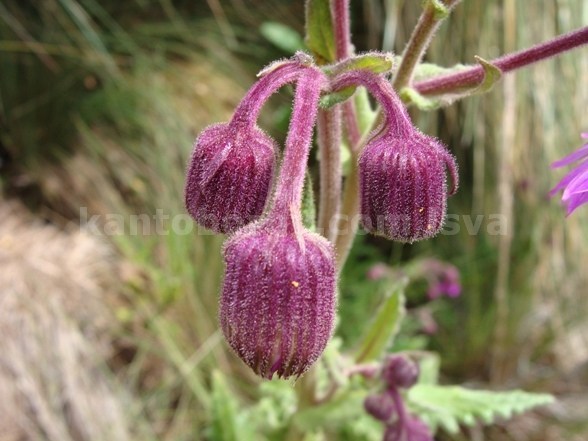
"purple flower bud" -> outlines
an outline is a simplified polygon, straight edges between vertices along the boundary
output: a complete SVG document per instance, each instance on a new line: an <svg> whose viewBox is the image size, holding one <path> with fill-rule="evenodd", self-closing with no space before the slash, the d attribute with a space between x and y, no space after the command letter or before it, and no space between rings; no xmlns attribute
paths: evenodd
<svg viewBox="0 0 588 441"><path fill-rule="evenodd" d="M220 321L225 337L238 356L260 376L270 379L276 373L280 377L300 376L319 358L332 333L336 306L335 290L336 276L333 251L329 241L308 231L300 232L298 236L293 233L281 233L269 228L261 228L239 232L227 244L225 250L226 274L220 302Z"/></svg>
<svg viewBox="0 0 588 441"><path fill-rule="evenodd" d="M411 388L416 382L419 375L419 369L418 365L406 357L399 355L390 355L384 360L382 368L382 378L389 388Z"/></svg>
<svg viewBox="0 0 588 441"><path fill-rule="evenodd" d="M388 133L371 141L360 155L359 166L362 224L366 230L393 240L411 243L415 241L432 237L438 233L443 224L446 212L447 190L445 168L448 167L453 177L455 191L457 167L453 156L435 139L419 133L415 131L408 136L395 137Z"/></svg>
<svg viewBox="0 0 588 441"><path fill-rule="evenodd" d="M257 127L241 126L229 123L210 126L202 132L196 141L187 174L185 194L185 203L188 211L199 224L216 232L229 233L257 219L263 212L273 178L276 146L274 141Z"/></svg>
<svg viewBox="0 0 588 441"><path fill-rule="evenodd" d="M391 395L386 392L374 395L370 395L365 399L364 403L364 407L366 411L376 419L386 422L391 418L395 411L395 404L393 399Z"/></svg>
<svg viewBox="0 0 588 441"><path fill-rule="evenodd" d="M211 126L204 130L196 140L187 173L185 188L185 203L187 210L198 223L216 232L229 233L259 218L264 209L272 183L275 159L276 143L256 126L256 120L263 105L271 95L284 85L297 79L301 72L307 69L301 63L301 59L298 55L293 60L282 62L265 71L263 76L249 91L237 108L230 122Z"/></svg>

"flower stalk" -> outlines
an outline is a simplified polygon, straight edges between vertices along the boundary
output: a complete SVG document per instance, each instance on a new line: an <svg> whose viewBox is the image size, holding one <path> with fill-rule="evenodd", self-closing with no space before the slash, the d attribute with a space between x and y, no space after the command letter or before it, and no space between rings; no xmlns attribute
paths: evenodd
<svg viewBox="0 0 588 441"><path fill-rule="evenodd" d="M579 47L588 43L588 27L584 27L523 50L503 56L491 61L490 64L500 69L504 74L554 56L569 50ZM478 86L484 81L484 70L482 66L475 66L468 69L415 83L413 87L422 95L437 95L446 94Z"/></svg>
<svg viewBox="0 0 588 441"><path fill-rule="evenodd" d="M443 20L454 6L462 0L428 0L405 49L402 55L402 59L393 81L393 85L396 90L400 90L404 87L410 85L416 67L421 60L429 46L433 37Z"/></svg>

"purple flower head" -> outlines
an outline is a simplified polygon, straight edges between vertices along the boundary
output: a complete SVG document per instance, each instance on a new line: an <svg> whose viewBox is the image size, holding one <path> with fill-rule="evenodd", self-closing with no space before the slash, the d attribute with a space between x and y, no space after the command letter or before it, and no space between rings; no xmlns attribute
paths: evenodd
<svg viewBox="0 0 588 441"><path fill-rule="evenodd" d="M286 144L285 153L272 206L264 220L240 230L228 241L224 251L226 272L220 303L220 321L223 332L229 344L244 362L263 378L271 378L275 373L280 377L300 376L317 360L326 346L333 330L336 302L336 276L334 252L329 241L303 228L301 217L301 198L307 159L317 112L320 92L325 79L321 71L308 65L297 81L293 113Z"/></svg>
<svg viewBox="0 0 588 441"><path fill-rule="evenodd" d="M563 189L562 201L567 208L567 215L569 215L582 204L588 203L588 143L573 153L558 161L552 163L551 168L557 168L569 165L573 163L579 162L577 166L566 175L550 192L550 197ZM588 139L588 133L583 133L582 136L584 139Z"/></svg>
<svg viewBox="0 0 588 441"><path fill-rule="evenodd" d="M270 379L276 372L279 377L300 376L317 360L323 351L332 333L336 306L335 291L336 277L333 251L330 243L320 236L305 231L298 237L292 233L281 233L269 228L262 228L247 232L238 232L227 244L225 249L226 273L220 304L220 321L223 332L230 345L243 361L260 376Z"/></svg>
<svg viewBox="0 0 588 441"><path fill-rule="evenodd" d="M259 218L263 211L271 188L274 171L276 143L257 126L256 122L260 109L270 96L282 86L295 80L304 68L297 59L279 65L265 75L253 86L237 108L230 122L210 126L201 133L195 142L191 159L188 167L185 188L185 203L187 210L198 223L216 232L229 233Z"/></svg>
<svg viewBox="0 0 588 441"><path fill-rule="evenodd" d="M382 371L381 376L388 388L410 388L415 384L419 376L419 369L418 365L406 357L401 355L389 355L384 361L382 365Z"/></svg>
<svg viewBox="0 0 588 441"><path fill-rule="evenodd" d="M340 75L334 82L333 88L337 90L354 85L364 85L381 104L385 120L362 152L359 159L359 170L362 224L367 231L390 239L409 243L436 235L441 228L445 217L447 196L446 167L452 176L453 184L450 194L455 193L457 186L457 166L454 158L439 141L421 133L414 127L407 112L388 81L384 78L367 71L352 71Z"/></svg>
<svg viewBox="0 0 588 441"><path fill-rule="evenodd" d="M389 134L377 137L366 146L359 159L359 167L362 225L368 231L397 241L410 243L435 236L440 231L445 218L447 198L446 165L456 176L456 165L454 159L440 143L432 138L415 132L405 137L394 137Z"/></svg>

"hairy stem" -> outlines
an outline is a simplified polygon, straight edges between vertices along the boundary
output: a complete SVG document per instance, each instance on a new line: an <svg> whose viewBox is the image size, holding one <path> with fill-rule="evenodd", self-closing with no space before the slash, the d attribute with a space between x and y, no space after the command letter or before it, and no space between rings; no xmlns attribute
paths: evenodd
<svg viewBox="0 0 588 441"><path fill-rule="evenodd" d="M308 67L300 77L297 82L292 116L285 147L285 151L274 199L274 203L269 218L274 218L279 221L290 219L293 213L299 214L301 209L301 203L304 180L308 156L312 139L312 135L317 113L320 92L325 78L321 71L314 67Z"/></svg>
<svg viewBox="0 0 588 441"><path fill-rule="evenodd" d="M393 81L394 88L399 91L404 87L408 86L411 82L414 71L429 46L433 36L438 29L444 17L438 10L433 1L427 1L423 11L412 33L408 43L403 52L402 59ZM461 0L440 0L448 11L456 5Z"/></svg>
<svg viewBox="0 0 588 441"><path fill-rule="evenodd" d="M340 106L335 106L329 110L319 110L317 121L317 129L320 154L320 188L319 211L318 227L320 232L330 241L335 241L336 226L334 222L338 217L340 204L341 186L342 177L341 172L340 145L341 147L341 111Z"/></svg>
<svg viewBox="0 0 588 441"><path fill-rule="evenodd" d="M554 56L569 50L579 47L588 43L588 26L562 35L548 41L514 53L505 55L489 62L505 73L510 72L534 63ZM468 69L419 82L412 86L422 95L437 95L459 91L465 88L472 88L482 83L484 78L484 70L482 66L475 66Z"/></svg>
<svg viewBox="0 0 588 441"><path fill-rule="evenodd" d="M334 30L336 55L337 60L343 60L349 57L351 53L351 38L350 31L349 8L349 0L332 0L331 5L331 13L333 21L333 26Z"/></svg>

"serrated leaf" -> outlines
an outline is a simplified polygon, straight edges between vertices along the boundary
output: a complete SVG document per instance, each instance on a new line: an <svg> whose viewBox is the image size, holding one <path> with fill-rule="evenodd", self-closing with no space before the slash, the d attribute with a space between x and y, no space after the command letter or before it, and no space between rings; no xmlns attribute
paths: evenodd
<svg viewBox="0 0 588 441"><path fill-rule="evenodd" d="M534 407L551 403L555 400L552 395L529 393L518 390L503 392L467 389L460 386L445 386L419 383L409 390L407 398L409 407L427 423L434 432L439 426L451 433L459 432L459 424L474 425L478 420L488 424L494 422L498 417L509 418L514 414L525 412Z"/></svg>
<svg viewBox="0 0 588 441"><path fill-rule="evenodd" d="M379 359L387 348L391 345L393 339L399 329L401 321L405 313L405 306L404 289L407 283L403 281L397 284L391 291L390 295L386 298L378 310L374 319L367 329L360 340L359 348L356 354L355 359L357 364Z"/></svg>
<svg viewBox="0 0 588 441"><path fill-rule="evenodd" d="M316 231L316 206L314 198L314 193L312 180L309 172L307 170L305 177L302 199L302 221L305 227L312 231Z"/></svg>
<svg viewBox="0 0 588 441"><path fill-rule="evenodd" d="M306 32L305 43L316 59L318 64L328 64L333 62L336 58L334 34L329 0L307 0L306 7Z"/></svg>
<svg viewBox="0 0 588 441"><path fill-rule="evenodd" d="M392 53L369 52L352 57L333 65L329 66L324 69L325 73L333 76L354 70L367 70L377 74L389 72L393 69L394 63L394 57Z"/></svg>
<svg viewBox="0 0 588 441"><path fill-rule="evenodd" d="M355 85L340 90L336 92L330 93L321 97L319 104L321 107L327 109L348 99L352 96L356 89Z"/></svg>
<svg viewBox="0 0 588 441"><path fill-rule="evenodd" d="M260 28L261 34L271 43L275 46L289 53L295 53L296 51L303 50L305 46L302 36L296 31L290 27L281 23L269 21L263 23Z"/></svg>

